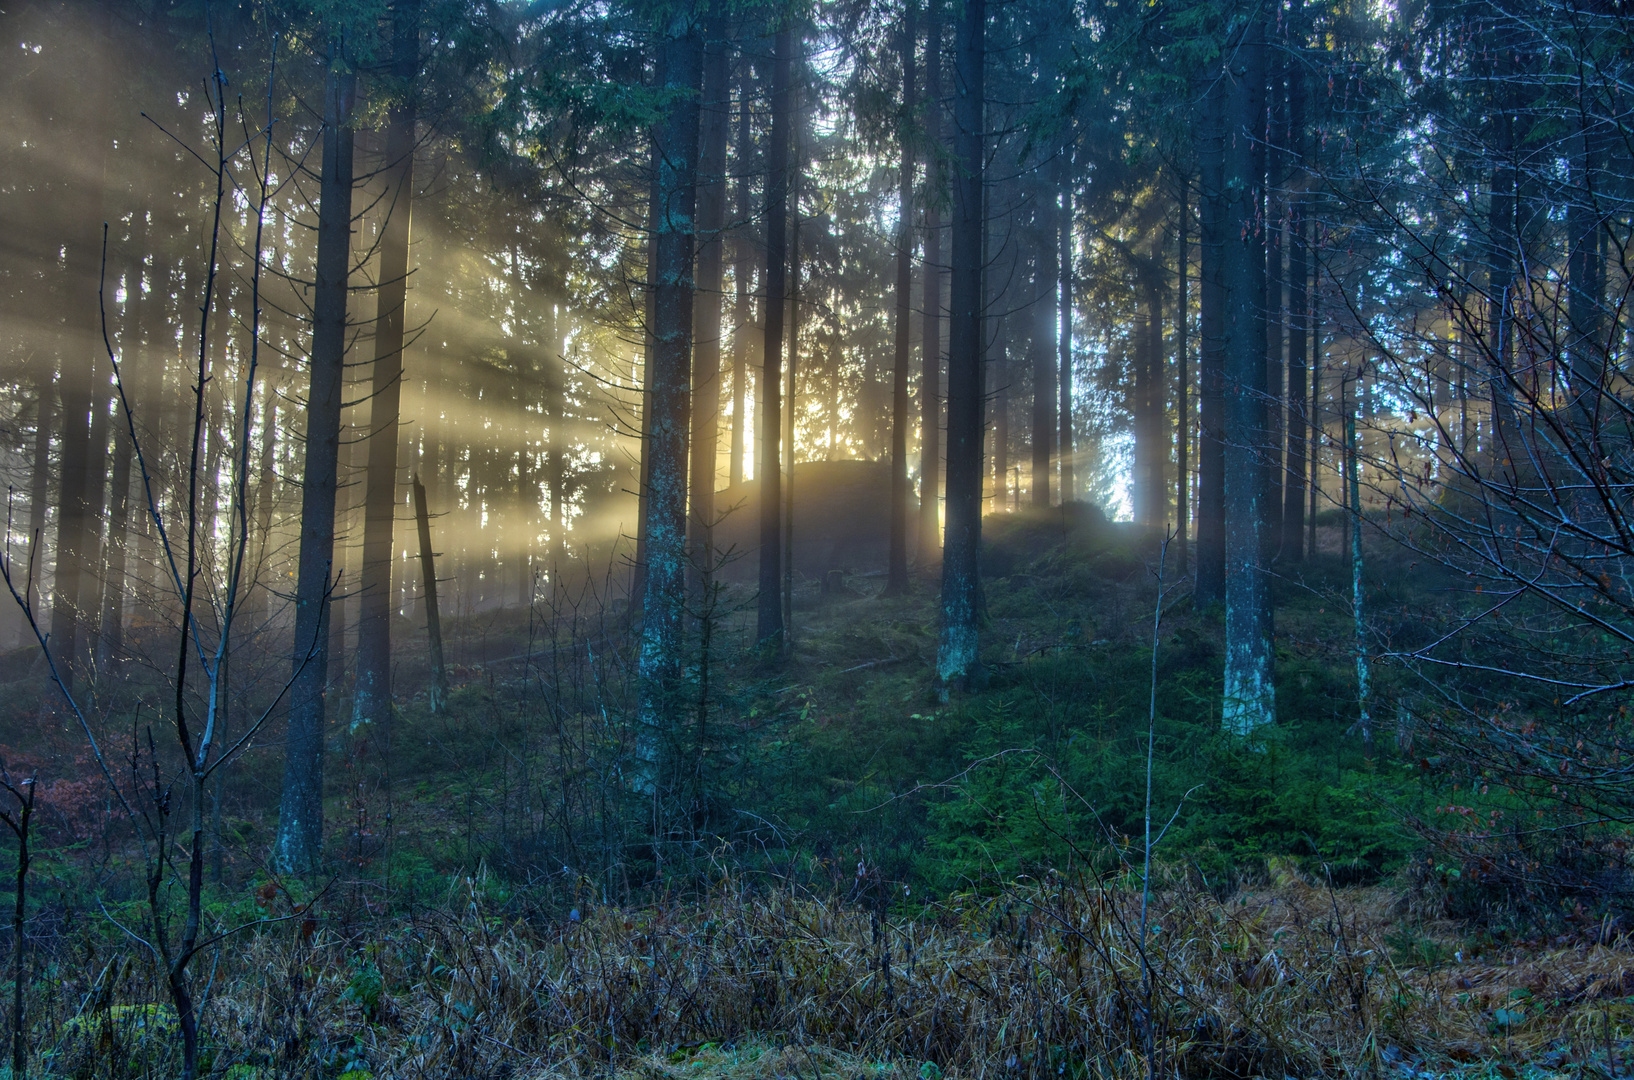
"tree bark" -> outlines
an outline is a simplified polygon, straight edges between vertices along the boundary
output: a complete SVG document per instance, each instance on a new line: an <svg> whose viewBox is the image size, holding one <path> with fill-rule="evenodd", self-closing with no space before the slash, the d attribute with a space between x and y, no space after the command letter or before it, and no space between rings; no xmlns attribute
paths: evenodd
<svg viewBox="0 0 1634 1080"><path fill-rule="evenodd" d="M658 212L654 225L657 276L654 284L653 362L647 376L652 407L646 422L650 455L645 588L639 669L640 693L636 788L643 791L657 790L663 749L683 714L681 636L687 584L686 519L688 424L693 335L695 230L700 114L698 95L703 43L699 30L685 14L676 16L663 39L665 88L675 96L658 134Z"/></svg>
<svg viewBox="0 0 1634 1080"><path fill-rule="evenodd" d="M1306 86L1302 68L1297 62L1286 65L1287 91L1287 144L1293 157L1294 182L1289 185L1288 262L1287 439L1285 493L1282 517L1281 559L1296 563L1302 561L1307 468L1306 439L1307 358L1309 346L1308 329L1308 245L1309 227L1306 217L1304 161ZM1295 51L1303 47L1302 0L1290 0L1289 18Z"/></svg>
<svg viewBox="0 0 1634 1080"><path fill-rule="evenodd" d="M981 682L979 643L982 603L979 563L981 527L983 404L982 395L983 345L983 247L984 87L986 0L965 0L957 32L955 139L953 159L954 208L949 326L947 516L943 555L941 623L936 671L941 693Z"/></svg>
<svg viewBox="0 0 1634 1080"><path fill-rule="evenodd" d="M1199 126L1200 244L1200 335L1197 550L1193 604L1200 609L1223 602L1225 595L1225 295L1224 256L1227 237L1224 157L1227 138L1225 124L1229 75L1220 72L1205 92Z"/></svg>
<svg viewBox="0 0 1634 1080"><path fill-rule="evenodd" d="M1598 249L1604 230L1599 219L1597 191L1604 166L1606 140L1586 126L1573 136L1567 227L1569 241L1567 310L1569 330L1567 345L1571 399L1578 427L1584 438L1584 450L1596 461L1604 456L1599 436L1605 402L1602 397L1607 368L1602 306L1605 289L1605 260Z"/></svg>
<svg viewBox="0 0 1634 1080"><path fill-rule="evenodd" d="M1008 321L1001 320L997 326L991 348L991 361L986 365L987 397L993 402L991 433L992 489L990 508L994 512L1010 509L1012 493L1010 483L1011 406L1010 383L1010 331ZM988 302L992 303L996 298L989 295ZM1008 279L1014 275L1004 274Z"/></svg>
<svg viewBox="0 0 1634 1080"><path fill-rule="evenodd" d="M792 29L785 24L775 35L771 96L772 109L765 175L765 219L767 257L763 308L765 322L757 438L760 511L759 594L756 634L763 647L780 652L784 631L780 592L781 574L782 467L780 446L782 433L780 390L786 297L788 163L790 155Z"/></svg>
<svg viewBox="0 0 1634 1080"><path fill-rule="evenodd" d="M1511 82L1514 72L1512 31L1498 32L1496 86L1494 106L1488 232L1490 238L1486 298L1488 325L1488 393L1491 410L1491 466L1494 476L1503 477L1513 487L1519 434L1513 413L1514 343L1516 257L1519 235L1517 226L1518 180L1515 158L1516 131L1514 98L1517 94Z"/></svg>
<svg viewBox="0 0 1634 1080"><path fill-rule="evenodd" d="M655 309L658 277L657 224L661 212L659 178L662 163L656 139L650 154L650 176L647 212L646 247L646 284L643 297L643 351L640 408L640 460L638 468L638 516L629 600L632 618L641 610L646 594L650 503L651 437L651 419L653 407L653 386L657 347L655 334L656 318ZM661 86L667 50L659 55L658 78Z"/></svg>
<svg viewBox="0 0 1634 1080"><path fill-rule="evenodd" d="M802 257L800 199L804 149L805 113L802 102L793 98L796 91L791 85L791 148L788 189L790 228L787 319L787 355L783 409L783 443L786 449L782 490L782 521L781 594L784 649L793 647L793 602L795 502L794 479L796 460L796 428L800 349L800 318Z"/></svg>
<svg viewBox="0 0 1634 1080"><path fill-rule="evenodd" d="M899 595L908 589L908 475L909 369L911 361L911 303L913 240L912 211L915 162L909 134L917 103L915 82L916 16L914 4L909 0L904 12L899 53L902 66L902 125L899 174L899 214L896 261L896 289L894 321L894 362L892 395L890 527L886 595Z"/></svg>
<svg viewBox="0 0 1634 1080"><path fill-rule="evenodd" d="M1058 186L1061 205L1059 215L1059 252L1058 263L1060 275L1058 310L1060 325L1058 335L1059 361L1058 389L1059 395L1058 416L1059 426L1058 445L1061 500L1063 505L1077 499L1075 472L1075 437L1073 419L1072 323L1073 301L1073 253L1074 203L1069 160L1064 149L1058 159Z"/></svg>
<svg viewBox="0 0 1634 1080"><path fill-rule="evenodd" d="M1263 469L1267 491L1264 501L1266 564L1275 559L1280 545L1283 502L1284 373L1283 324L1284 287L1282 230L1283 216L1279 201L1285 175L1283 145L1286 120L1282 92L1280 48L1274 52L1267 50L1267 102L1258 151L1265 161L1261 219L1264 234L1265 282L1264 310L1266 379L1266 422Z"/></svg>
<svg viewBox="0 0 1634 1080"><path fill-rule="evenodd" d="M706 27L697 176L697 224L691 404L691 443L689 537L690 593L700 605L713 573L715 557L712 542L718 460L724 240L727 190L726 159L731 106L729 76L730 51L724 18L711 17Z"/></svg>
<svg viewBox="0 0 1634 1080"><path fill-rule="evenodd" d="M273 856L275 865L284 872L307 873L317 869L321 853L323 825L323 785L322 764L329 657L328 615L334 556L343 364L345 359L353 168L355 77L339 54L331 57L325 92L318 236L297 579L293 672L278 830Z"/></svg>
<svg viewBox="0 0 1634 1080"><path fill-rule="evenodd" d="M1188 535L1191 425L1189 411L1190 384L1189 361L1189 272L1190 176L1182 172L1180 179L1177 249L1177 273L1178 293L1175 316L1176 322L1176 395L1177 417L1176 452L1177 462L1176 510L1177 571L1183 577L1188 571Z"/></svg>
<svg viewBox="0 0 1634 1080"><path fill-rule="evenodd" d="M394 520L397 509L399 432L409 248L411 223L417 112L413 94L419 67L419 0L397 0L393 16L392 74L406 96L390 111L386 144L387 220L382 231L365 498L356 673L354 684L352 726L383 723L391 717L391 627Z"/></svg>
<svg viewBox="0 0 1634 1080"><path fill-rule="evenodd" d="M1055 380L1058 350L1057 303L1059 270L1054 188L1046 169L1039 169L1035 195L1034 320L1030 349L1032 364L1033 402L1031 422L1032 460L1031 502L1034 507L1048 507L1052 504L1051 475L1056 429L1056 389Z"/></svg>
<svg viewBox="0 0 1634 1080"><path fill-rule="evenodd" d="M1311 558L1317 556L1317 533L1316 526L1320 488L1318 468L1323 427L1322 392L1323 359L1320 342L1319 293L1314 262L1312 258L1308 305L1310 309L1309 338L1310 361L1308 367L1310 388L1306 458L1309 470L1308 499L1306 522L1306 550Z"/></svg>
<svg viewBox="0 0 1634 1080"><path fill-rule="evenodd" d="M1231 70L1231 119L1226 149L1226 189L1228 198L1223 269L1227 284L1225 381L1226 647L1222 721L1226 731L1245 737L1275 720L1272 639L1265 554L1267 488L1264 481L1266 341L1263 311L1265 255L1258 213L1262 177L1254 147L1262 130L1265 101L1265 28L1257 20L1246 27Z"/></svg>
<svg viewBox="0 0 1634 1080"><path fill-rule="evenodd" d="M1156 254L1153 265L1145 267L1141 276L1142 303L1145 310L1144 318L1137 328L1139 335L1136 354L1136 439L1138 523L1150 528L1161 528L1167 523L1167 494L1166 471L1168 462L1162 345L1162 295L1156 262L1162 255Z"/></svg>
<svg viewBox="0 0 1634 1080"><path fill-rule="evenodd" d="M747 411L751 336L754 328L753 271L754 257L750 220L753 214L751 172L753 149L750 63L744 57L738 82L738 118L733 161L739 174L736 189L736 216L739 223L734 242L735 325L733 334L732 423L729 483L734 489L744 481L748 420Z"/></svg>
<svg viewBox="0 0 1634 1080"><path fill-rule="evenodd" d="M448 688L444 659L434 553L432 548L426 489L417 472L413 479L413 489L422 574L424 609L427 623L430 682L427 701L432 714L440 713L446 703Z"/></svg>
<svg viewBox="0 0 1634 1080"><path fill-rule="evenodd" d="M924 566L934 565L941 558L941 530L942 384L941 333L942 291L940 198L942 181L937 166L938 154L926 153L924 228L925 232L922 283L922 326L920 386L921 414L919 562ZM941 88L942 0L927 0L928 21L925 50L925 112L926 148L941 147Z"/></svg>

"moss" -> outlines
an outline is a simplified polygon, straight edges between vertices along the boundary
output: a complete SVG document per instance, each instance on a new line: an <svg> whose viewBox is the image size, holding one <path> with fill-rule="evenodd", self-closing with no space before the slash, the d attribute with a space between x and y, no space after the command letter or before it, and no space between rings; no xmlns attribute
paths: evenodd
<svg viewBox="0 0 1634 1080"><path fill-rule="evenodd" d="M55 1047L46 1056L52 1070L74 1080L106 1077L145 1076L180 1062L181 1029L174 1007L163 1004L113 1005L76 1015L62 1024Z"/></svg>

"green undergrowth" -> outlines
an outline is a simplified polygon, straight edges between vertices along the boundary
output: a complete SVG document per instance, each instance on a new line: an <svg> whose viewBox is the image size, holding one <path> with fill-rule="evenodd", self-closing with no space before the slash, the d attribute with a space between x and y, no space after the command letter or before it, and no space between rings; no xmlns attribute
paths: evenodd
<svg viewBox="0 0 1634 1080"><path fill-rule="evenodd" d="M783 673L803 697L801 710L751 762L742 783L755 789L760 814L774 815L839 872L863 859L894 879L939 893L1077 867L1113 869L1138 853L1144 831L1146 736L1152 672L1152 620L1158 552L1155 538L1074 508L988 518L984 542L987 686L939 706L929 684L937 642L933 582L925 581L907 598L852 597L817 607L800 622L794 660ZM1218 701L1223 632L1218 612L1193 611L1170 552L1167 609L1159 633L1152 812L1165 856L1224 886L1280 855L1338 883L1373 882L1397 867L1412 846L1394 808L1417 798L1412 774L1377 746L1370 755L1355 732L1354 669L1346 621L1318 587L1288 588L1280 602L1295 633L1279 642L1279 724L1249 745L1220 733Z"/></svg>
<svg viewBox="0 0 1634 1080"><path fill-rule="evenodd" d="M637 673L627 618L579 597L448 620L452 693L443 713L428 709L420 630L405 621L395 628L397 708L389 726L351 729L343 674L331 699L326 847L358 908L427 904L482 866L540 901L570 907L583 895L635 899L654 882L713 875L722 860L813 887L855 891L859 881L891 885L894 896L943 896L1058 871L1121 874L1140 859L1147 824L1147 752L1159 538L1076 506L989 516L984 523L984 688L939 703L932 684L938 627L935 568L922 569L906 596L884 597L881 576L842 574L838 587L797 586L791 652L772 663L752 644L754 594L737 585L722 590L708 654L689 644L687 721L667 753L672 773L659 819L623 778L617 763L629 759ZM1333 884L1376 882L1400 867L1416 845L1404 823L1431 813L1425 768L1379 723L1371 749L1358 732L1348 567L1327 555L1284 570L1277 587L1278 723L1247 745L1219 732L1222 614L1194 608L1177 550L1169 550L1158 639L1150 817L1161 857L1225 893L1280 857ZM238 895L229 923L255 915L243 891L265 881L283 762L276 726L222 776L222 891ZM40 844L44 854L78 843L85 863L107 819L89 762L82 761L81 822ZM48 725L13 725L59 759L71 758L79 734L64 717ZM1388 599L1409 607L1412 586L1391 570ZM103 737L121 753L129 724L109 720ZM1387 700L1391 674L1375 676Z"/></svg>

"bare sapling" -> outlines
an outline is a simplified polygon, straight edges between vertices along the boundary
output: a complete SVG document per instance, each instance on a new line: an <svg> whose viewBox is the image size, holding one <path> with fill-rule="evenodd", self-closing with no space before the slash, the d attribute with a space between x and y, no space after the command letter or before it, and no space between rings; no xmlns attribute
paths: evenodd
<svg viewBox="0 0 1634 1080"><path fill-rule="evenodd" d="M155 123L161 132L207 169L214 186L191 386L192 428L184 492L162 492L138 428L120 355L110 336L106 303L107 225L103 230L103 282L99 292L103 349L112 370L123 427L141 476L144 508L157 537L160 573L178 605L174 665L167 673L174 695L161 710L185 764L181 778L164 775L151 727L146 731L152 776L127 793L114 779L92 721L95 699L76 693L37 618L32 594L33 550L27 575L14 575L10 549L0 561L0 572L47 665L53 683L87 741L94 761L135 833L145 866L146 924L142 929L114 921L125 934L148 950L163 972L182 1042L182 1077L191 1080L198 1076L200 1011L188 966L200 954L253 923L205 931L203 905L206 857L210 846L206 817L211 779L252 742L288 692L293 674L230 745L223 737L228 650L248 587L245 577L250 526L248 478L259 369L264 226L275 191L271 168L275 124L272 90L276 73L276 36L269 59L265 122L252 128L240 102L230 119L226 79L214 58L205 93L210 104L208 149L201 153ZM226 574L218 592L199 587L206 578L206 554L214 540L204 532L203 447L211 410L206 388L216 377L210 351L229 206L240 192L254 212L254 238L250 250L248 349L235 384L239 392L234 416ZM185 876L184 909L178 929L168 898L177 874ZM178 837L170 819L185 806L186 821ZM230 121L243 131L235 142ZM176 799L178 780L187 799Z"/></svg>
<svg viewBox="0 0 1634 1080"><path fill-rule="evenodd" d="M1154 837L1152 828L1153 784L1160 634L1166 598L1180 583L1164 587L1168 549L1177 536L1172 527L1166 530L1160 547L1156 578L1152 640L1143 820L1142 870L1141 874L1142 888L1138 939L1141 962L1145 1016L1143 1026L1144 1048L1148 1080L1156 1076L1156 1051L1154 1037L1155 978L1148 948L1151 873L1153 853L1177 818L1186 800L1195 789L1188 790L1181 798L1167 821Z"/></svg>

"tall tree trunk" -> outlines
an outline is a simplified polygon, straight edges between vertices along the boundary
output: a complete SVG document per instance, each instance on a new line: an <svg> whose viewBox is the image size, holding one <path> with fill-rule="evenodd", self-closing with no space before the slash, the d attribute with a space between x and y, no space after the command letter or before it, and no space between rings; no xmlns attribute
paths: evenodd
<svg viewBox="0 0 1634 1080"><path fill-rule="evenodd" d="M794 99L795 89L791 86L791 153L789 169L788 200L790 223L788 324L787 328L788 348L783 416L783 442L787 449L784 462L782 521L781 594L784 649L792 647L794 631L793 618L794 536L796 441L800 347L800 319L802 254L800 200L806 115L802 101Z"/></svg>
<svg viewBox="0 0 1634 1080"><path fill-rule="evenodd" d="M343 365L345 360L353 169L353 114L355 77L339 54L331 57L325 92L318 236L296 597L293 672L278 831L273 852L275 865L285 872L307 873L317 869L321 853L323 824L322 759L329 660L328 613L334 555Z"/></svg>
<svg viewBox="0 0 1634 1080"><path fill-rule="evenodd" d="M1182 172L1180 179L1177 249L1177 272L1178 294L1176 308L1176 394L1177 416L1176 451L1177 463L1176 508L1177 571L1183 577L1188 571L1188 535L1191 428L1189 410L1190 385L1189 362L1189 274L1190 176Z"/></svg>
<svg viewBox="0 0 1634 1080"><path fill-rule="evenodd" d="M983 404L982 398L983 336L983 199L986 0L965 0L957 32L955 79L955 142L953 160L954 209L949 327L947 513L943 558L940 636L936 671L941 691L980 683L979 635L982 607L979 561L981 532Z"/></svg>
<svg viewBox="0 0 1634 1080"><path fill-rule="evenodd" d="M1227 139L1225 117L1230 76L1218 75L1205 91L1199 132L1200 196L1200 327L1197 555L1193 603L1201 610L1225 599L1225 348L1226 344L1224 259L1227 231L1224 161Z"/></svg>
<svg viewBox="0 0 1634 1080"><path fill-rule="evenodd" d="M1222 719L1225 730L1244 737L1275 720L1272 641L1265 548L1267 486L1264 482L1266 343L1263 309L1265 261L1263 234L1257 220L1263 174L1258 172L1254 146L1262 129L1265 103L1265 25L1257 21L1247 26L1232 66L1231 113L1226 152L1228 198L1223 272L1227 283L1226 315L1225 501L1226 507L1226 648Z"/></svg>
<svg viewBox="0 0 1634 1080"><path fill-rule="evenodd" d="M659 180L662 163L656 139L650 154L650 175L646 237L646 285L643 298L643 365L641 378L640 431L640 456L637 493L638 514L629 602L632 616L641 610L646 594L650 500L651 443L654 378L657 346L655 333L656 317L655 310L658 278L657 223L661 212ZM658 76L661 86L667 54L666 49L659 55Z"/></svg>
<svg viewBox="0 0 1634 1080"><path fill-rule="evenodd" d="M358 470L359 445L355 437L355 408L351 418L343 411L337 450L336 510L333 531L335 539L331 557L330 575L332 594L324 621L328 637L327 689L338 690L343 681L346 661L345 636L350 623L348 608L355 600L357 589L357 567L351 564L358 537L353 532L357 493L355 480Z"/></svg>
<svg viewBox="0 0 1634 1080"><path fill-rule="evenodd" d="M925 245L922 278L922 325L920 386L921 412L919 562L925 566L934 565L941 557L941 456L942 397L941 336L942 288L939 154L926 153L926 196L924 212ZM941 94L942 0L927 0L928 21L925 50L925 124L927 149L941 147Z"/></svg>
<svg viewBox="0 0 1634 1080"><path fill-rule="evenodd" d="M729 46L724 18L710 17L706 30L697 175L697 227L692 369L689 543L691 577L689 591L701 607L712 575L715 557L712 543L718 458L724 237L727 190L727 146L730 121Z"/></svg>
<svg viewBox="0 0 1634 1080"><path fill-rule="evenodd" d="M1306 85L1302 66L1295 61L1286 65L1287 91L1287 145L1293 157L1294 182L1290 185L1288 235L1288 298L1289 304L1287 389L1287 463L1282 521L1281 558L1292 563L1303 559L1304 513L1307 469L1306 438L1307 359L1308 353L1308 245L1309 227L1306 217L1305 127ZM1289 18L1295 51L1303 48L1302 0L1290 0Z"/></svg>
<svg viewBox="0 0 1634 1080"><path fill-rule="evenodd" d="M1057 185L1061 204L1059 214L1059 314L1058 419L1059 425L1058 446L1061 498L1063 504L1076 500L1072 351L1073 273L1073 246L1074 210L1069 158L1064 149L1059 157Z"/></svg>
<svg viewBox="0 0 1634 1080"><path fill-rule="evenodd" d="M386 145L387 219L382 231L365 498L356 671L352 707L352 726L384 723L391 715L391 627L394 521L397 508L399 431L406 301L417 111L413 95L419 68L419 0L397 0L393 16L392 73L405 96L389 113Z"/></svg>
<svg viewBox="0 0 1634 1080"><path fill-rule="evenodd" d="M1308 433L1306 459L1309 465L1309 490L1306 520L1306 550L1313 559L1317 553L1317 531L1316 527L1320 490L1320 482L1318 468L1323 427L1322 398L1323 355L1321 348L1321 326L1318 281L1314 259L1312 259L1309 293L1310 325L1309 338L1310 360L1308 368L1310 387Z"/></svg>
<svg viewBox="0 0 1634 1080"><path fill-rule="evenodd" d="M1007 321L999 321L992 344L992 360L987 365L988 397L993 403L993 419L991 429L992 493L990 506L994 512L1009 509L1012 495L1010 483L1011 404L1010 395L1010 329ZM996 298L989 296L990 305Z"/></svg>
<svg viewBox="0 0 1634 1080"><path fill-rule="evenodd" d="M765 219L767 256L763 308L765 323L757 436L760 512L759 593L756 639L773 651L781 650L784 628L780 598L781 572L782 468L780 447L782 428L780 385L786 295L788 162L790 157L792 28L784 24L775 35L771 96L772 108L765 176Z"/></svg>
<svg viewBox="0 0 1634 1080"><path fill-rule="evenodd" d="M653 238L657 253L654 293L653 362L648 374L652 409L646 420L650 453L646 585L639 665L641 696L637 788L656 792L663 749L683 713L681 636L687 584L686 519L688 424L693 335L695 230L700 114L698 95L703 45L701 33L686 15L676 16L663 39L665 87L674 97L659 131L657 185L660 197Z"/></svg>
<svg viewBox="0 0 1634 1080"><path fill-rule="evenodd" d="M908 479L909 369L911 361L911 303L913 239L912 198L916 164L908 131L917 106L915 78L916 20L914 3L910 0L904 12L899 53L903 72L902 95L903 129L900 140L899 211L896 262L896 290L894 320L894 358L891 429L891 488L889 547L886 595L899 595L908 589Z"/></svg>
<svg viewBox="0 0 1634 1080"><path fill-rule="evenodd" d="M750 341L754 327L753 308L753 244L748 223L753 216L751 170L753 151L750 64L744 57L738 82L738 124L734 150L736 167L739 174L736 191L736 215L739 225L734 241L734 285L736 296L733 348L731 459L729 469L729 483L734 489L744 481L748 419L747 415Z"/></svg>
<svg viewBox="0 0 1634 1080"><path fill-rule="evenodd" d="M1283 148L1287 117L1282 99L1281 48L1267 51L1267 101L1259 151L1265 160L1261 224L1264 233L1265 283L1264 311L1266 374L1266 428L1263 448L1266 495L1264 502L1266 562L1274 560L1280 545L1283 502L1284 363L1283 342L1283 311L1284 295L1281 191L1285 174Z"/></svg>
<svg viewBox="0 0 1634 1080"><path fill-rule="evenodd" d="M1567 219L1568 242L1568 326L1567 353L1569 366L1570 396L1580 433L1586 440L1581 450L1596 462L1605 456L1599 438L1606 403L1602 397L1608 350L1604 343L1603 299L1605 288L1605 261L1598 248L1604 232L1597 206L1605 155L1604 138L1585 126L1572 139L1571 181ZM1586 106L1579 111L1586 119L1588 111Z"/></svg>
<svg viewBox="0 0 1634 1080"><path fill-rule="evenodd" d="M1032 477L1031 502L1036 507L1049 507L1052 501L1050 475L1056 429L1057 302L1059 269L1054 189L1046 170L1040 169L1034 204L1036 208L1034 275L1034 324L1030 345L1033 387L1032 430Z"/></svg>
<svg viewBox="0 0 1634 1080"><path fill-rule="evenodd" d="M1167 481L1168 447L1162 340L1162 298L1158 264L1159 254L1141 276L1142 300L1145 311L1137 350L1136 375L1137 414L1136 419L1136 455L1139 470L1137 496L1141 511L1138 522L1149 528L1161 528L1167 524Z"/></svg>
<svg viewBox="0 0 1634 1080"><path fill-rule="evenodd" d="M1491 410L1491 468L1493 475L1514 482L1516 459L1521 456L1517 441L1519 432L1513 413L1515 291L1516 281L1518 179L1515 155L1517 137L1514 100L1517 94L1511 82L1514 72L1512 31L1499 32L1496 99L1494 105L1488 233L1490 250L1486 302L1488 314L1488 393Z"/></svg>

